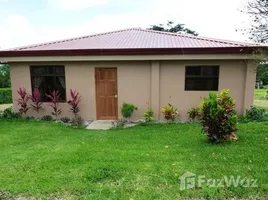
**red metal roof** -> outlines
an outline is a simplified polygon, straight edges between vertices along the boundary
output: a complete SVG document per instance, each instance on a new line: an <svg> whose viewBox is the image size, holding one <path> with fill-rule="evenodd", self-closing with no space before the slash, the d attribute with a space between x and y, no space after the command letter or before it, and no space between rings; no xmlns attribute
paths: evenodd
<svg viewBox="0 0 268 200"><path fill-rule="evenodd" d="M142 53L146 54L157 53L208 53L214 53L216 48L220 53L233 52L233 50L242 52L249 51L249 48L257 47L257 44L253 44L208 38L184 34L164 32L149 30L138 28L130 28L132 29L127 29L92 35L80 37L57 41L33 45L15 48L0 52L0 56L33 55L39 55L42 53L50 53L53 55L60 55L81 54L85 55L94 54L135 54Z"/></svg>

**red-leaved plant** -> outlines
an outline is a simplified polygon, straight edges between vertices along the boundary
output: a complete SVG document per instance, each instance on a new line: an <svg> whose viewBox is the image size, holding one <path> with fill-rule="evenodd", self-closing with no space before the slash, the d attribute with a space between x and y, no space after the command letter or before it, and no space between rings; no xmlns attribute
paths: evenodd
<svg viewBox="0 0 268 200"><path fill-rule="evenodd" d="M70 109L73 113L75 117L76 118L80 110L78 106L79 102L80 104L81 98L81 97L78 92L75 91L77 90L74 90L70 89L71 101L70 99L67 103L72 107Z"/></svg>
<svg viewBox="0 0 268 200"><path fill-rule="evenodd" d="M36 88L35 88L31 96L30 97L31 101L32 99L32 103L31 105L33 110L35 110L38 114L41 109L42 109L42 105L43 103L41 101L41 95L40 91Z"/></svg>
<svg viewBox="0 0 268 200"><path fill-rule="evenodd" d="M15 101L17 101L19 106L20 106L19 110L20 114L25 114L26 116L26 114L29 109L29 108L27 104L28 103L29 97L27 93L25 88L19 88L17 91L18 95L19 93L20 98Z"/></svg>
<svg viewBox="0 0 268 200"><path fill-rule="evenodd" d="M53 90L53 91L49 93L51 94L46 94L46 95L51 101L50 107L51 106L53 110L51 114L54 116L55 116L56 121L58 117L62 112L62 111L59 107L59 102L61 93L59 91Z"/></svg>

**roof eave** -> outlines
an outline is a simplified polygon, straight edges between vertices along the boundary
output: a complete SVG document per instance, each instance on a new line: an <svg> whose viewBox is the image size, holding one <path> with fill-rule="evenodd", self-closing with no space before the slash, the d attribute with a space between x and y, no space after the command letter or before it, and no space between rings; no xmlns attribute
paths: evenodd
<svg viewBox="0 0 268 200"><path fill-rule="evenodd" d="M19 57L36 56L63 56L94 55L138 55L171 54L185 55L186 54L227 54L234 53L239 54L252 53L259 49L263 49L267 50L267 46L253 46L251 47L220 47L214 48L216 47L208 48L151 48L129 49L82 49L60 50L34 50L4 51L0 51L0 57L16 57L21 56Z"/></svg>

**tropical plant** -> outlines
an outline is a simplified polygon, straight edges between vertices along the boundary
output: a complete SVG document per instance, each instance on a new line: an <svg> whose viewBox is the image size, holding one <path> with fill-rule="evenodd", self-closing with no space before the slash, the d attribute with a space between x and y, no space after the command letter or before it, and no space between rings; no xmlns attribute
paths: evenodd
<svg viewBox="0 0 268 200"><path fill-rule="evenodd" d="M19 93L20 98L16 100L19 106L19 110L20 114L22 114L26 115L26 114L29 109L28 104L27 104L29 99L29 95L27 93L25 88L19 88L17 91L18 95Z"/></svg>
<svg viewBox="0 0 268 200"><path fill-rule="evenodd" d="M135 105L127 103L123 103L122 107L121 108L121 113L124 118L130 118L132 115L135 109L136 111L137 109L137 107Z"/></svg>
<svg viewBox="0 0 268 200"><path fill-rule="evenodd" d="M67 103L72 107L70 109L73 113L75 117L77 117L77 113L78 114L80 110L78 106L81 100L81 96L79 96L79 93L74 90L70 89L71 101L70 99Z"/></svg>
<svg viewBox="0 0 268 200"><path fill-rule="evenodd" d="M190 119L194 121L199 115L199 108L197 107L198 108L193 108L189 109L187 113L189 118Z"/></svg>
<svg viewBox="0 0 268 200"><path fill-rule="evenodd" d="M59 102L61 93L59 91L53 90L53 91L49 93L51 94L46 94L46 96L50 99L51 103L50 106L51 106L53 110L51 114L54 116L55 116L56 121L58 117L62 112L62 111L59 107Z"/></svg>
<svg viewBox="0 0 268 200"><path fill-rule="evenodd" d="M171 120L174 121L178 116L179 112L178 114L177 108L176 110L170 103L166 106L162 107L162 112L165 116L166 121L167 120Z"/></svg>
<svg viewBox="0 0 268 200"><path fill-rule="evenodd" d="M203 127L202 132L206 134L209 140L214 143L218 143L222 140L229 139L237 139L237 136L233 134L238 131L237 127L237 123L238 119L235 109L235 103L234 99L229 96L229 90L225 89L220 92L221 93L210 92L208 97L204 98L200 105L200 120Z"/></svg>
<svg viewBox="0 0 268 200"><path fill-rule="evenodd" d="M30 98L32 102L31 107L32 105L32 109L38 113L39 113L39 112L42 108L43 101L42 103L41 100L41 95L40 91L36 88L35 88L31 96L30 97Z"/></svg>
<svg viewBox="0 0 268 200"><path fill-rule="evenodd" d="M150 122L154 120L153 114L154 114L151 108L148 108L148 110L144 112L144 118L145 122Z"/></svg>

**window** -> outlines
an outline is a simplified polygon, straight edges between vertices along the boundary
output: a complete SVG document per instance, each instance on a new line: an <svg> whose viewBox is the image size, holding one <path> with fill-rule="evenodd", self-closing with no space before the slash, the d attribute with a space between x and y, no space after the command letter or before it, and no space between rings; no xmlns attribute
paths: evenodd
<svg viewBox="0 0 268 200"><path fill-rule="evenodd" d="M45 94L48 94L54 90L58 90L61 94L60 97L60 101L65 103L66 99L66 95L65 78L65 70L64 66L31 66L30 69L31 74L31 78L32 92L36 87L40 91L42 95L41 100L44 102L48 102L50 101L46 96Z"/></svg>
<svg viewBox="0 0 268 200"><path fill-rule="evenodd" d="M185 71L185 90L188 91L216 91L218 90L219 78L219 66L186 66Z"/></svg>

